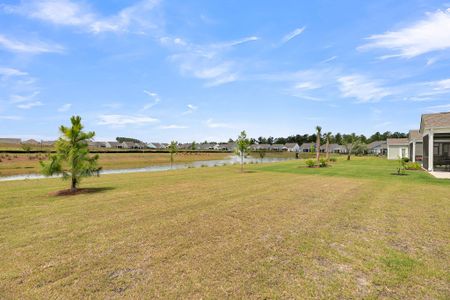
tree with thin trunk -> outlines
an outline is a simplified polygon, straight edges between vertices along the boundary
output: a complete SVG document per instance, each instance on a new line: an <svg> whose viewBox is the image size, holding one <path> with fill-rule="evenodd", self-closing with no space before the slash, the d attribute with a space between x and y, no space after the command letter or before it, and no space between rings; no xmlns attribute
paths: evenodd
<svg viewBox="0 0 450 300"><path fill-rule="evenodd" d="M174 156L178 151L178 142L174 141L171 141L170 146L169 144L168 149L170 154L170 158L171 170L173 167L174 160Z"/></svg>
<svg viewBox="0 0 450 300"><path fill-rule="evenodd" d="M317 137L316 138L316 157L317 161L320 161L320 150L321 136L321 132L322 128L320 126L316 126Z"/></svg>
<svg viewBox="0 0 450 300"><path fill-rule="evenodd" d="M332 133L330 132L329 131L326 135L326 157L327 161L329 159L329 155L330 149L329 150L330 145L330 141Z"/></svg>
<svg viewBox="0 0 450 300"><path fill-rule="evenodd" d="M242 131L236 141L236 154L239 155L240 158L241 172L243 172L244 158L247 155L249 151L250 141L247 137L247 135L245 131Z"/></svg>
<svg viewBox="0 0 450 300"><path fill-rule="evenodd" d="M357 134L353 133L349 135L344 135L342 141L347 153L347 160L351 160L351 156L354 152L356 147L359 145L360 141L356 135Z"/></svg>
<svg viewBox="0 0 450 300"><path fill-rule="evenodd" d="M257 152L259 152L260 160L261 158L261 163L262 163L264 158L266 155L266 151L263 149L261 149Z"/></svg>
<svg viewBox="0 0 450 300"><path fill-rule="evenodd" d="M55 146L56 153L50 156L50 161L46 162L41 162L42 169L42 173L47 176L57 175L62 174L63 179L72 181L71 182L70 192L76 192L82 177L92 176L96 174L98 175L101 168L97 166L98 155L90 156L88 146L88 142L92 140L95 135L95 132L84 132L81 122L81 117L77 116L71 116L71 127L60 126L59 131L60 129L61 136L56 143Z"/></svg>

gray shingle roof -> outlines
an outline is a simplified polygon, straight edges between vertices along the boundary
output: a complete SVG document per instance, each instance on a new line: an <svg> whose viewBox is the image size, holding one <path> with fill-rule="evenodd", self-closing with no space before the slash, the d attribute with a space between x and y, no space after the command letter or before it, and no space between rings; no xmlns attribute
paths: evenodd
<svg viewBox="0 0 450 300"><path fill-rule="evenodd" d="M421 124L420 131L422 134L424 130L427 129L435 128L450 127L450 112L442 112L444 113L424 114L422 115L421 120Z"/></svg>
<svg viewBox="0 0 450 300"><path fill-rule="evenodd" d="M387 139L387 145L408 145L409 143L409 142L408 138L389 138L391 139Z"/></svg>

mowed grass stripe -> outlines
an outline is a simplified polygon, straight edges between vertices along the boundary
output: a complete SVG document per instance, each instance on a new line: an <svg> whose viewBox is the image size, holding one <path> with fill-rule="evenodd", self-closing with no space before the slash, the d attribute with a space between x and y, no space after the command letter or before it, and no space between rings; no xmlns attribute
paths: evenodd
<svg viewBox="0 0 450 300"><path fill-rule="evenodd" d="M66 187L58 180L1 183L0 201L1 257L6 263L0 267L0 290L7 297L102 297L195 298L299 298L359 298L364 297L437 298L449 295L447 283L449 225L448 186L417 183L409 184L402 180L374 180L274 172L265 170L267 166L256 165L246 167L251 172L240 174L236 166L185 170L159 173L115 175L86 179L82 186L110 188L97 193L62 198L48 196L49 192ZM294 166L297 162L270 165L271 167ZM21 197L12 198L20 189Z"/></svg>

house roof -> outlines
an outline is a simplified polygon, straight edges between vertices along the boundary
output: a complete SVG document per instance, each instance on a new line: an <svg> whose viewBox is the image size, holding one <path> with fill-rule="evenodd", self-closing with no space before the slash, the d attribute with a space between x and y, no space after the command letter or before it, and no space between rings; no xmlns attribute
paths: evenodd
<svg viewBox="0 0 450 300"><path fill-rule="evenodd" d="M21 143L21 139L11 138L0 138L0 143L16 144L20 144Z"/></svg>
<svg viewBox="0 0 450 300"><path fill-rule="evenodd" d="M334 143L333 144L329 144L329 150L333 151L337 149L344 149L345 147L341 145ZM326 150L327 146L328 145L324 144L322 145L321 145L320 149L322 150Z"/></svg>
<svg viewBox="0 0 450 300"><path fill-rule="evenodd" d="M308 150L311 146L315 147L315 143L303 143L300 147L304 149L307 148Z"/></svg>
<svg viewBox="0 0 450 300"><path fill-rule="evenodd" d="M408 138L389 138L391 139L387 139L387 144L388 146L393 145L408 145L409 143L409 142Z"/></svg>
<svg viewBox="0 0 450 300"><path fill-rule="evenodd" d="M422 115L421 119L420 134L421 132L422 134L425 129L438 128L446 127L450 128L450 112L442 112L444 113L424 114Z"/></svg>
<svg viewBox="0 0 450 300"><path fill-rule="evenodd" d="M287 143L286 142L285 147L289 148L293 148L299 145L296 143Z"/></svg>
<svg viewBox="0 0 450 300"><path fill-rule="evenodd" d="M369 150L372 149L380 147L387 147L387 142L385 141L376 141L369 143L367 147L368 147Z"/></svg>
<svg viewBox="0 0 450 300"><path fill-rule="evenodd" d="M40 143L36 140L34 139L30 139L22 142L25 144L38 144Z"/></svg>
<svg viewBox="0 0 450 300"><path fill-rule="evenodd" d="M410 130L408 136L408 137L410 141L415 140L421 140L423 139L422 135L421 135L419 130Z"/></svg>

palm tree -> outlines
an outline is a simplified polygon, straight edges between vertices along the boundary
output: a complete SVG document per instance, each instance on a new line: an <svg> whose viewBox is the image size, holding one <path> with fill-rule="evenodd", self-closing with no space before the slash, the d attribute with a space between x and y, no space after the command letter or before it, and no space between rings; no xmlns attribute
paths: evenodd
<svg viewBox="0 0 450 300"><path fill-rule="evenodd" d="M89 155L88 142L95 136L95 132L82 132L83 126L81 123L81 117L77 116L71 116L71 127L60 126L61 137L58 140L55 145L56 149L56 154L50 156L50 162L41 162L42 169L42 173L47 176L51 176L57 174L62 174L64 180L70 179L71 183L70 191L76 192L79 184L82 177L91 176L98 173L100 169L97 165L98 155L92 156Z"/></svg>
<svg viewBox="0 0 450 300"><path fill-rule="evenodd" d="M343 146L345 147L347 154L347 160L350 160L351 158L351 154L353 154L355 150L355 148L357 148L360 142L360 141L356 135L357 134L353 133L349 135L344 135L343 140Z"/></svg>
<svg viewBox="0 0 450 300"><path fill-rule="evenodd" d="M173 168L174 156L178 151L178 143L175 141L171 141L170 145L168 147L170 155L170 161L171 169Z"/></svg>
<svg viewBox="0 0 450 300"><path fill-rule="evenodd" d="M326 158L328 161L329 157L329 152L330 148L329 150L331 135L333 134L330 132L329 131L326 135Z"/></svg>
<svg viewBox="0 0 450 300"><path fill-rule="evenodd" d="M316 140L316 158L318 162L320 159L320 150L321 136L321 132L322 128L320 126L316 126L317 137Z"/></svg>

